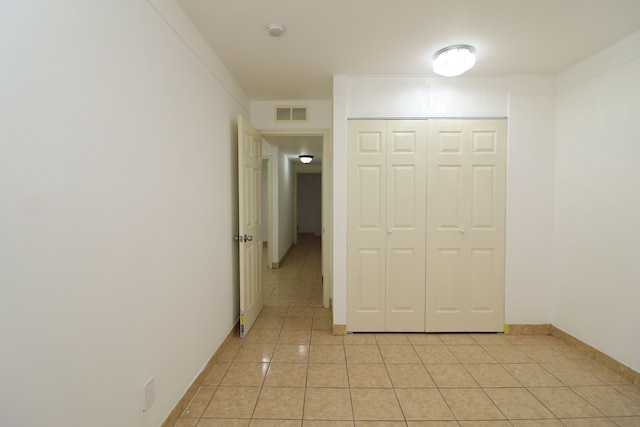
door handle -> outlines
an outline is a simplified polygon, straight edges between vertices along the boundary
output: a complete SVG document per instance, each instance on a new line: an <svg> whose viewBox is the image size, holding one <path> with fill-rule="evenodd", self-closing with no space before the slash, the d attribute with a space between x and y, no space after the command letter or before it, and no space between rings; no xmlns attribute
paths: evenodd
<svg viewBox="0 0 640 427"><path fill-rule="evenodd" d="M465 230L464 228L460 228L459 231L461 235L464 235L465 234Z"/></svg>
<svg viewBox="0 0 640 427"><path fill-rule="evenodd" d="M244 234L246 235L235 235L233 239L239 242L248 242L253 240L253 236Z"/></svg>

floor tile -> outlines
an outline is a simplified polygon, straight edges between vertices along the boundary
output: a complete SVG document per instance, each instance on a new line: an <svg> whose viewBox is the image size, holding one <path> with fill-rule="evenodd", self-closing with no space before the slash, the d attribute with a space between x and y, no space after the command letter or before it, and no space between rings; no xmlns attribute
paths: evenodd
<svg viewBox="0 0 640 427"><path fill-rule="evenodd" d="M290 363L277 363L273 362L270 366L264 382L264 387L305 387L307 382L307 371L308 365L304 364Z"/></svg>
<svg viewBox="0 0 640 427"><path fill-rule="evenodd" d="M455 356L449 349L448 347L444 346L415 345L414 349L423 363L426 364L453 363L459 363L459 360Z"/></svg>
<svg viewBox="0 0 640 427"><path fill-rule="evenodd" d="M445 345L442 341L438 336L433 334L419 333L412 333L406 335L408 339L412 345Z"/></svg>
<svg viewBox="0 0 640 427"><path fill-rule="evenodd" d="M309 363L309 345L295 344L278 344L275 349L272 359L272 362L277 363Z"/></svg>
<svg viewBox="0 0 640 427"><path fill-rule="evenodd" d="M228 362L223 362L214 364L211 371L205 379L202 385L209 386L216 386L220 384L229 367L232 364Z"/></svg>
<svg viewBox="0 0 640 427"><path fill-rule="evenodd" d="M316 420L353 420L353 412L349 389L339 388L306 388L303 418L305 420L309 419Z"/></svg>
<svg viewBox="0 0 640 427"><path fill-rule="evenodd" d="M279 338L277 342L280 344L301 344L306 345L310 344L311 338L311 331L307 330L297 329L287 329L281 331Z"/></svg>
<svg viewBox="0 0 640 427"><path fill-rule="evenodd" d="M476 341L467 334L440 334L439 336L442 341L447 345L475 345Z"/></svg>
<svg viewBox="0 0 640 427"><path fill-rule="evenodd" d="M201 418L186 418L182 417L184 418L180 418L174 426L175 427L196 427L196 425L200 419Z"/></svg>
<svg viewBox="0 0 640 427"><path fill-rule="evenodd" d="M640 388L639 386L631 385L625 385L621 386L615 386L614 388L619 391L632 400L637 403L640 403Z"/></svg>
<svg viewBox="0 0 640 427"><path fill-rule="evenodd" d="M579 367L574 363L566 361L567 362L545 362L540 364L547 370L566 385L573 386L602 385L605 385L605 383L585 370Z"/></svg>
<svg viewBox="0 0 640 427"><path fill-rule="evenodd" d="M224 387L220 386L217 390L208 406L205 410L202 416L205 418L251 418L260 392L260 387Z"/></svg>
<svg viewBox="0 0 640 427"><path fill-rule="evenodd" d="M636 427L640 426L640 416L638 417L612 417L611 419L615 424L616 425L622 427Z"/></svg>
<svg viewBox="0 0 640 427"><path fill-rule="evenodd" d="M315 345L336 344L342 345L344 342L344 336L334 336L331 331L319 330L313 330L311 337L311 344Z"/></svg>
<svg viewBox="0 0 640 427"><path fill-rule="evenodd" d="M612 421L606 418L577 418L573 419L561 419L560 421L567 427L616 427L616 424Z"/></svg>
<svg viewBox="0 0 640 427"><path fill-rule="evenodd" d="M354 421L331 421L309 420L303 420L302 427L354 427Z"/></svg>
<svg viewBox="0 0 640 427"><path fill-rule="evenodd" d="M284 330L289 329L294 329L311 330L312 328L313 319L310 317L286 317L282 327Z"/></svg>
<svg viewBox="0 0 640 427"><path fill-rule="evenodd" d="M374 334L360 333L358 334L348 334L344 336L344 345L361 345L366 344L377 345Z"/></svg>
<svg viewBox="0 0 640 427"><path fill-rule="evenodd" d="M198 422L197 427L247 427L251 424L249 419L223 419L207 418L203 418Z"/></svg>
<svg viewBox="0 0 640 427"><path fill-rule="evenodd" d="M310 356L309 363L345 363L345 352L343 344L326 344L322 345L312 344L310 348Z"/></svg>
<svg viewBox="0 0 640 427"><path fill-rule="evenodd" d="M346 359L347 363L383 363L383 360L377 345L345 345L345 351Z"/></svg>
<svg viewBox="0 0 640 427"><path fill-rule="evenodd" d="M349 387L349 384L346 364L308 364L307 387Z"/></svg>
<svg viewBox="0 0 640 427"><path fill-rule="evenodd" d="M480 387L477 383L466 370L462 365L448 364L429 364L425 367L438 387L443 388L457 388Z"/></svg>
<svg viewBox="0 0 640 427"><path fill-rule="evenodd" d="M384 364L348 364L347 369L349 380L349 384L351 388L391 388L392 384Z"/></svg>
<svg viewBox="0 0 640 427"><path fill-rule="evenodd" d="M403 344L408 346L410 343L405 333L378 333L374 334L377 344L384 344L391 345L389 344L399 345Z"/></svg>
<svg viewBox="0 0 640 427"><path fill-rule="evenodd" d="M386 364L387 371L391 379L392 384L394 388L435 388L435 384L425 368L422 364Z"/></svg>
<svg viewBox="0 0 640 427"><path fill-rule="evenodd" d="M280 419L302 419L304 400L304 394L299 388L275 387L264 387L261 392L258 399L253 416L255 418Z"/></svg>
<svg viewBox="0 0 640 427"><path fill-rule="evenodd" d="M534 361L518 348L509 344L507 345L483 345L483 348L499 363L533 363Z"/></svg>
<svg viewBox="0 0 640 427"><path fill-rule="evenodd" d="M484 390L496 405L508 419L551 419L555 418L553 414L542 405L530 392L523 388L489 388Z"/></svg>
<svg viewBox="0 0 640 427"><path fill-rule="evenodd" d="M259 419L253 419L248 427L301 427L302 423L302 420L287 420L281 419L282 420L273 419L275 420Z"/></svg>
<svg viewBox="0 0 640 427"><path fill-rule="evenodd" d="M486 394L482 389L442 389L440 391L457 420L500 420L505 418L502 413Z"/></svg>
<svg viewBox="0 0 640 427"><path fill-rule="evenodd" d="M404 420L397 397L392 389L362 389L351 389L351 396L353 407L354 420Z"/></svg>
<svg viewBox="0 0 640 427"><path fill-rule="evenodd" d="M380 344L379 347L380 352L385 363L420 363L421 361L414 349L412 345L396 345Z"/></svg>
<svg viewBox="0 0 640 427"><path fill-rule="evenodd" d="M573 387L572 389L593 406L607 416L640 416L640 403L635 402L630 399L611 386L586 386L582 387Z"/></svg>
<svg viewBox="0 0 640 427"><path fill-rule="evenodd" d="M511 424L515 427L565 427L563 423L556 419L551 420L510 420Z"/></svg>
<svg viewBox="0 0 640 427"><path fill-rule="evenodd" d="M495 359L492 358L481 346L476 344L477 345L455 345L449 346L450 350L458 360L462 363L496 363Z"/></svg>
<svg viewBox="0 0 640 427"><path fill-rule="evenodd" d="M590 404L568 387L545 387L543 388L530 388L529 391L545 405L556 417L561 418L598 417L603 417L602 413Z"/></svg>
<svg viewBox="0 0 640 427"><path fill-rule="evenodd" d="M526 387L544 387L561 386L564 384L538 364L504 364L503 367L517 379L520 383Z"/></svg>
<svg viewBox="0 0 640 427"><path fill-rule="evenodd" d="M262 386L264 379L269 368L269 363L233 363L230 367L221 383L222 386Z"/></svg>
<svg viewBox="0 0 640 427"><path fill-rule="evenodd" d="M234 362L270 362L276 345L274 344L251 344L247 343L242 346L235 357Z"/></svg>
<svg viewBox="0 0 640 427"><path fill-rule="evenodd" d="M245 343L249 343L253 344L258 343L277 343L280 335L280 329L259 329L253 328L249 333L245 339Z"/></svg>
<svg viewBox="0 0 640 427"><path fill-rule="evenodd" d="M208 405L218 387L212 387L204 386L199 388L195 395L187 407L184 411L182 415L184 417L200 417Z"/></svg>
<svg viewBox="0 0 640 427"><path fill-rule="evenodd" d="M406 420L454 420L455 418L439 391L434 389L397 389L396 394Z"/></svg>
<svg viewBox="0 0 640 427"><path fill-rule="evenodd" d="M519 387L522 385L499 364L465 364L464 367L481 387Z"/></svg>
<svg viewBox="0 0 640 427"><path fill-rule="evenodd" d="M459 427L459 423L455 421L408 421L407 424L408 427Z"/></svg>

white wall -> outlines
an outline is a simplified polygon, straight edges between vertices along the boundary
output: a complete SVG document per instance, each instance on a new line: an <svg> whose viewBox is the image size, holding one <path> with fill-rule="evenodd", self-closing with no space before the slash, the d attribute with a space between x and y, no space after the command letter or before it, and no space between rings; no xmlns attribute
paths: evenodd
<svg viewBox="0 0 640 427"><path fill-rule="evenodd" d="M508 199L507 204L506 300L508 305L505 319L506 323L549 323L552 315L548 305L551 280L550 233L547 227L551 223L553 168L553 80L546 76L532 76L515 78L499 77L472 78L336 76L334 80L334 121L333 218L334 222L333 293L335 324L346 324L346 201L346 158L347 118L499 117L508 117L509 133L507 176ZM530 256L535 267L522 270L518 267ZM532 218L531 210L544 213L539 219ZM530 162L537 161L540 168ZM545 230L541 235L535 230Z"/></svg>
<svg viewBox="0 0 640 427"><path fill-rule="evenodd" d="M36 0L32 2L4 2L0 16L0 88L0 349L0 426L159 426L233 326L237 318L237 247L231 236L237 227L235 131L237 114L247 114L248 101L173 1L114 0L97 2ZM143 383L154 375L156 399L149 411L143 414Z"/></svg>
<svg viewBox="0 0 640 427"><path fill-rule="evenodd" d="M278 227L278 243L277 262L280 262L294 242L294 224L293 213L294 209L293 200L293 170L291 162L288 158L282 151L278 150L279 161L278 166L278 197L277 201L278 207L277 219L279 224Z"/></svg>
<svg viewBox="0 0 640 427"><path fill-rule="evenodd" d="M321 236L322 232L322 204L321 173L297 173L297 211L297 220L298 232L303 233L312 233L317 236Z"/></svg>
<svg viewBox="0 0 640 427"><path fill-rule="evenodd" d="M552 281L553 207L554 182L555 78L540 76L515 76L509 78L509 114L508 125L506 221L505 310L506 324L545 324L550 322L552 310L550 300Z"/></svg>
<svg viewBox="0 0 640 427"><path fill-rule="evenodd" d="M638 267L640 248L638 241L640 234L640 138L640 33L636 33L586 61L559 75L559 93L557 98L556 167L555 206L553 324L640 372L640 271Z"/></svg>

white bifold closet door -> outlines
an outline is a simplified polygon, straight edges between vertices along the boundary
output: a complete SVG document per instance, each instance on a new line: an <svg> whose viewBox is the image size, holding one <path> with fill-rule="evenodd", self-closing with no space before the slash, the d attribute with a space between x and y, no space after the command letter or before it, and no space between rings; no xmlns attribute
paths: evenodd
<svg viewBox="0 0 640 427"><path fill-rule="evenodd" d="M348 133L348 283L347 326L350 331L425 331L425 266L426 164L426 122L414 120L366 121L349 121Z"/></svg>
<svg viewBox="0 0 640 427"><path fill-rule="evenodd" d="M426 331L441 332L475 331L479 332L502 331L504 323L505 220L506 138L506 120L443 120L428 120L426 298Z"/></svg>

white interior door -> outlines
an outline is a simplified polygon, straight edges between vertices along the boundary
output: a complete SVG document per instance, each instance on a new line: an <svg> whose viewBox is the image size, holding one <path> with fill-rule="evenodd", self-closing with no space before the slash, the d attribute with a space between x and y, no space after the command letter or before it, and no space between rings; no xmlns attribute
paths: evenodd
<svg viewBox="0 0 640 427"><path fill-rule="evenodd" d="M348 329L352 331L424 331L425 313L425 258L426 162L426 123L422 121L350 121L349 125L348 170Z"/></svg>
<svg viewBox="0 0 640 427"><path fill-rule="evenodd" d="M239 210L239 232L237 238L239 245L240 289L240 335L242 339L248 333L261 311L264 305L262 286L262 216L261 209L262 175L261 171L262 158L261 135L252 127L246 118L239 116L238 121L238 172L239 192L238 196Z"/></svg>
<svg viewBox="0 0 640 427"><path fill-rule="evenodd" d="M506 169L506 120L428 120L427 230L427 307L426 330L432 332L475 331L479 332L502 331L504 322L505 191Z"/></svg>

